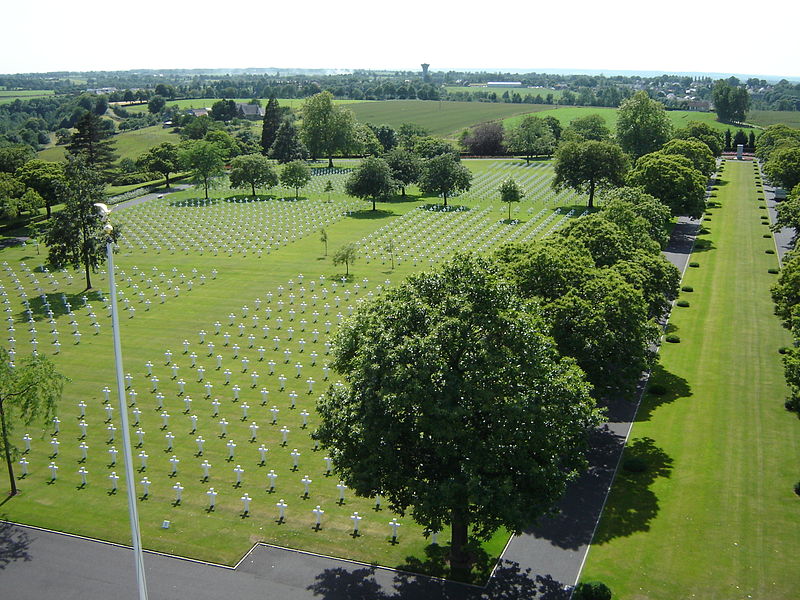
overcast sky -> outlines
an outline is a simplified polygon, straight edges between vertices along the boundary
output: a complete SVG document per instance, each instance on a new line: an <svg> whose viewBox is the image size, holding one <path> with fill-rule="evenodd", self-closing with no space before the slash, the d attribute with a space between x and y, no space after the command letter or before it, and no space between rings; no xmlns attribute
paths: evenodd
<svg viewBox="0 0 800 600"><path fill-rule="evenodd" d="M800 15L800 2L789 0L677 2L666 3L643 0L561 1L508 0L494 3L435 0L334 0L194 2L167 0L139 0L132 2L41 0L4 2L0 48L0 73L177 68L276 67L419 70L420 62L429 62L432 69L567 69L737 73L800 77L800 50L794 30Z"/></svg>

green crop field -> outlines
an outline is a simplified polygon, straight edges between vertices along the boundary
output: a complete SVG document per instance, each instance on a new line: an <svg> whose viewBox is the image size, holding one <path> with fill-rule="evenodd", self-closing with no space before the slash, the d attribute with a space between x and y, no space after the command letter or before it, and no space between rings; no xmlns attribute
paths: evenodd
<svg viewBox="0 0 800 600"><path fill-rule="evenodd" d="M800 535L798 499L791 488L798 478L800 447L797 418L782 407L786 389L778 349L791 339L774 316L769 290L776 277L767 270L778 266L771 237L761 217L766 213L763 201L757 201L753 162L727 162L718 193L703 222L709 232L699 236L692 258L700 266L687 269L683 283L694 289L680 295L690 306L674 308L668 330L680 337L680 343L665 344L651 383L665 387L665 395L645 394L623 458L640 457L648 463L646 472L619 471L588 556L582 580L602 580L612 588L615 597L636 600L674 598L732 599L796 597L800 558L794 550Z"/></svg>
<svg viewBox="0 0 800 600"><path fill-rule="evenodd" d="M747 122L753 125L761 127L767 127L774 124L783 124L793 128L800 128L800 112L796 111L772 111L752 110L747 113Z"/></svg>
<svg viewBox="0 0 800 600"><path fill-rule="evenodd" d="M21 100L28 100L34 98L39 98L51 96L54 94L53 90L0 90L0 104L10 103L18 99Z"/></svg>
<svg viewBox="0 0 800 600"><path fill-rule="evenodd" d="M379 204L377 212L341 193L351 161L338 161L335 171L319 168L299 201L285 188L251 201L224 187L214 191L210 202L199 200L195 189L113 212L112 219L123 231L117 262L125 372L131 375L126 395L133 423L134 461L144 547L227 564L235 563L257 540L391 566L404 564L409 556L423 558L427 539L409 517L402 517L398 544L391 544L390 510L346 491L340 504L336 478L326 473L325 452L316 449L309 435L316 425L315 400L338 376L327 371L328 342L339 324L360 301L379 297L382 290L462 249L488 252L505 241L541 238L584 211L585 198L569 192L550 192L551 165L508 161L463 161L474 173L474 192L451 199L452 210L440 211L438 198L421 197L412 185L406 198ZM59 407L59 432L49 422L43 429L18 427L14 436L32 435L28 476L18 479L22 494L3 503L4 516L15 521L121 542L129 539L124 487L111 494L110 472L123 473L120 456L114 466L108 449L121 443L116 405L109 311L98 290L107 296L108 280L102 271L93 277L94 290L86 295L81 271L45 272L45 249L31 243L1 249L0 282L7 293L17 357L31 351L33 344L71 378ZM515 176L527 190L527 197L513 209L514 222L506 222L506 206L499 203L496 187L507 176ZM361 249L348 281L330 259L333 250L353 240ZM509 535L501 531L484 548L497 557ZM353 510L363 515L360 537L351 537ZM321 531L313 529L315 505L325 510ZM283 498L288 506L284 523L278 523L276 503ZM206 492L213 486L218 493L215 510L209 511ZM246 491L253 500L248 516L243 516L241 497ZM86 438L79 431L81 401L85 402ZM327 255L318 235L323 226L329 235ZM27 296L34 320L32 328L22 302ZM184 487L181 504L174 503L177 481ZM210 462L209 481L203 481L201 463ZM172 454L180 461L175 477L170 476ZM50 461L60 467L55 481L50 480ZM238 464L245 470L239 486L233 470ZM323 190L328 179L335 185L330 200ZM87 468L87 485L82 487L78 468ZM146 499L141 482L146 476L152 485ZM273 492L269 490L268 472L277 474ZM301 480L307 474L311 481L307 498ZM88 444L86 461L81 458L80 442ZM298 450L298 468L293 468L292 450ZM50 323L42 295L54 313ZM167 530L160 528L165 518L173 525ZM171 451L166 436L175 434ZM110 388L108 406L102 388ZM60 445L54 457L53 435Z"/></svg>
<svg viewBox="0 0 800 600"><path fill-rule="evenodd" d="M177 143L181 140L179 135L172 132L172 128L167 128L157 125L136 130L126 131L117 134L112 138L115 144L115 150L120 158L128 158L135 159L152 147L166 141ZM42 160L58 161L63 160L66 155L66 150L64 146L52 146L40 151L38 155Z"/></svg>
<svg viewBox="0 0 800 600"><path fill-rule="evenodd" d="M617 109L608 107L552 107L548 106L543 108L544 112L537 116L555 116L566 127L573 119L593 114L598 114L602 116L611 130L615 131L617 118ZM675 129L684 127L691 121L701 121L722 132L728 129L735 131L736 127L716 121L716 114L709 112L683 111L671 110L666 113ZM524 116L515 116L503 120L505 128L515 127Z"/></svg>
<svg viewBox="0 0 800 600"><path fill-rule="evenodd" d="M511 116L540 111L548 107L542 105L469 102L444 102L413 100L393 100L361 104L355 104L349 107L355 114L358 121L377 125L384 124L397 128L404 123L414 123L426 129L434 136L455 138L463 129L485 122L503 119Z"/></svg>

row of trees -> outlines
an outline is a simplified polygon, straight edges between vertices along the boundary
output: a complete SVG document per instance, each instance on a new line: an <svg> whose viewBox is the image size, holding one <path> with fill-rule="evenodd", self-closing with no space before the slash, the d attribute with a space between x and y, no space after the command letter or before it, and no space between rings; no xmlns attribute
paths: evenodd
<svg viewBox="0 0 800 600"><path fill-rule="evenodd" d="M661 256L671 218L669 208L639 189L624 187L608 194L601 212L577 220L548 240L504 246L489 260L461 254L435 270L412 277L377 301L361 306L335 337L332 366L345 378L317 402L322 423L314 434L328 449L338 476L361 496L381 495L400 514L408 512L432 533L450 525L450 576L466 578L476 554L472 539L487 539L500 527L519 532L548 511L586 464L587 436L602 420L595 401L613 393L630 392L656 359L654 348L661 332L656 323L677 293L679 271Z"/></svg>

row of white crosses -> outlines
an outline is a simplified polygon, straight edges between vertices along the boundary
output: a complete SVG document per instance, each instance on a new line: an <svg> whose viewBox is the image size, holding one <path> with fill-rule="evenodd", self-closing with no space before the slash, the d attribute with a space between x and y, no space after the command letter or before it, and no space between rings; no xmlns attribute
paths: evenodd
<svg viewBox="0 0 800 600"><path fill-rule="evenodd" d="M258 256L314 233L338 220L359 205L355 200L336 203L327 203L320 200L298 202L290 201L255 201L246 198L233 201L188 200L171 207L166 201L144 203L119 212L124 228L120 244L123 248L142 252L167 250L173 253L177 250L187 253L237 254Z"/></svg>

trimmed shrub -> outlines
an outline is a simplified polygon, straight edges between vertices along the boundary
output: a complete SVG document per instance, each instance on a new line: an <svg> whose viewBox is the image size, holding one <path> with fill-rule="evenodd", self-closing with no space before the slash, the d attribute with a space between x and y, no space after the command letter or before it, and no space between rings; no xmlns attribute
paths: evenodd
<svg viewBox="0 0 800 600"><path fill-rule="evenodd" d="M603 582L581 582L575 589L575 591L572 597L575 600L611 600L612 596L611 590Z"/></svg>
<svg viewBox="0 0 800 600"><path fill-rule="evenodd" d="M789 348L785 346L784 346L778 349L779 354L786 354L789 350Z"/></svg>
<svg viewBox="0 0 800 600"><path fill-rule="evenodd" d="M775 268L770 268L769 270L768 268L768 273L773 274L778 274L779 272L779 270Z"/></svg>
<svg viewBox="0 0 800 600"><path fill-rule="evenodd" d="M670 343L680 343L680 339L678 335L674 334L670 334L665 337L666 341Z"/></svg>
<svg viewBox="0 0 800 600"><path fill-rule="evenodd" d="M686 285L688 286L683 286L681 289L681 291L686 292L693 292L693 288L694 287Z"/></svg>
<svg viewBox="0 0 800 600"><path fill-rule="evenodd" d="M775 254L775 251L772 249L768 249L764 251L766 252L764 253L769 254Z"/></svg>
<svg viewBox="0 0 800 600"><path fill-rule="evenodd" d="M773 236L770 234L763 234L762 237L765 238L770 238Z"/></svg>
<svg viewBox="0 0 800 600"><path fill-rule="evenodd" d="M690 303L686 300L678 300L676 304L677 306L682 307L689 307L690 305Z"/></svg>
<svg viewBox="0 0 800 600"><path fill-rule="evenodd" d="M794 491L799 497L800 495L800 481L798 481L794 486Z"/></svg>
<svg viewBox="0 0 800 600"><path fill-rule="evenodd" d="M691 262L690 262L688 266L693 268L697 268L700 266L698 262L693 261Z"/></svg>

